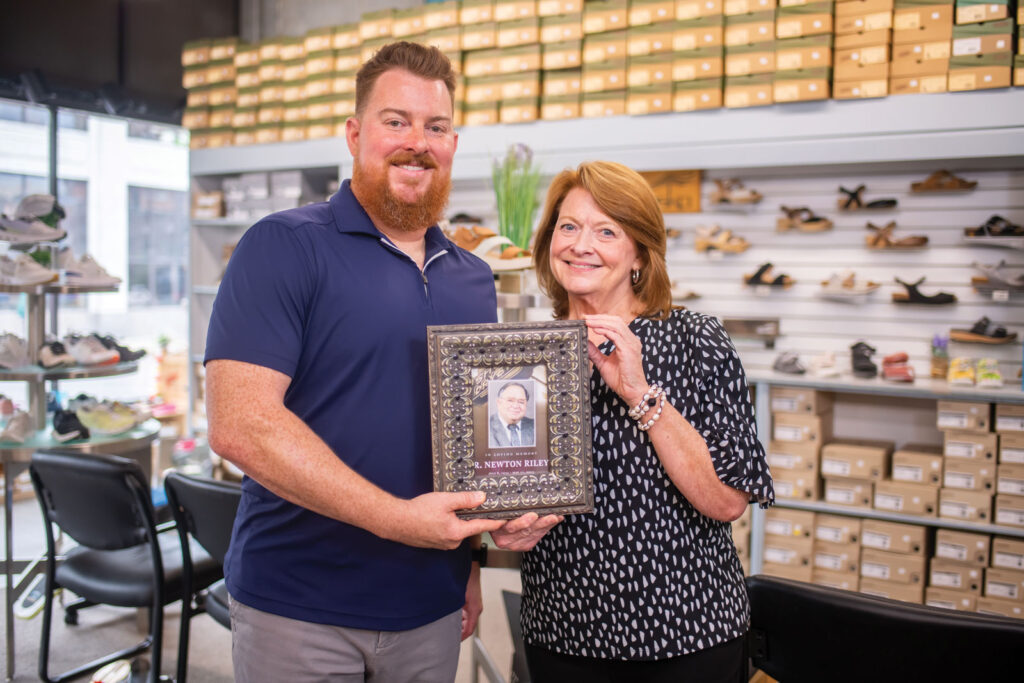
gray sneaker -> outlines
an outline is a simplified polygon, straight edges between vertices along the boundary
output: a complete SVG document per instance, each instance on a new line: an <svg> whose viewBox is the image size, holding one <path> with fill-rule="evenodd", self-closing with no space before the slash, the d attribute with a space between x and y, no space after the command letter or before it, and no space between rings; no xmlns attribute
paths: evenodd
<svg viewBox="0 0 1024 683"><path fill-rule="evenodd" d="M7 241L17 244L26 244L59 240L66 236L66 231L60 227L60 222L67 214L52 195L35 194L26 196L20 201L13 218L0 214L0 240Z"/></svg>

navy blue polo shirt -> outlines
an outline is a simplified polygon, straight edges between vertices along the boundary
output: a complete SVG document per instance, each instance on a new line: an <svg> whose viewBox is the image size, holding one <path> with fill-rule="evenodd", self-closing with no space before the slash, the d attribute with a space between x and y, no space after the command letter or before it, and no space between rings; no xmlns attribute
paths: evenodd
<svg viewBox="0 0 1024 683"><path fill-rule="evenodd" d="M433 490L426 325L491 322L497 318L493 275L485 263L451 243L435 225L427 231L425 267L422 271L376 229L345 181L331 201L273 214L250 227L236 247L215 300L207 338L206 360L230 359L272 368L291 377L284 404L322 438L342 460L366 479L399 497L410 498ZM424 625L463 607L469 567L468 544L455 551L419 549L392 542L285 501L247 477L225 567L228 589L237 600L260 610L310 622L377 630L403 630Z"/></svg>

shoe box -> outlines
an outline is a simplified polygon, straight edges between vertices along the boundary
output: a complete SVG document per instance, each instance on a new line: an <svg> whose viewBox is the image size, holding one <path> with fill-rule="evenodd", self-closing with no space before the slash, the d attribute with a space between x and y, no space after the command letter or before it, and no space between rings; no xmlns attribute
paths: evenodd
<svg viewBox="0 0 1024 683"><path fill-rule="evenodd" d="M928 578L928 585L960 592L970 593L976 596L981 596L986 568L934 557L930 563Z"/></svg>
<svg viewBox="0 0 1024 683"><path fill-rule="evenodd" d="M832 54L833 48L833 35L815 35L806 37L777 40L775 44L775 64L778 72L785 72L833 66Z"/></svg>
<svg viewBox="0 0 1024 683"><path fill-rule="evenodd" d="M851 99L880 97L888 94L889 59L892 33L887 27L863 31L836 35L834 41L834 60L833 99Z"/></svg>
<svg viewBox="0 0 1024 683"><path fill-rule="evenodd" d="M953 0L896 0L894 8L893 23L893 43L897 44L945 40L951 40L953 28L954 6Z"/></svg>
<svg viewBox="0 0 1024 683"><path fill-rule="evenodd" d="M941 430L955 430L981 432L990 432L993 425L991 404L985 403L950 401L939 400L937 404L937 428Z"/></svg>
<svg viewBox="0 0 1024 683"><path fill-rule="evenodd" d="M772 476L776 497L810 501L820 500L822 489L822 481L816 472L804 472L793 470L772 469Z"/></svg>
<svg viewBox="0 0 1024 683"><path fill-rule="evenodd" d="M809 537L795 536L781 536L767 533L764 538L764 543L762 559L765 565L781 566L790 569L800 570L805 578L799 580L809 581L812 567L813 539Z"/></svg>
<svg viewBox="0 0 1024 683"><path fill-rule="evenodd" d="M723 103L723 79L718 77L685 81L676 81L673 86L673 111L680 112L707 109L720 108Z"/></svg>
<svg viewBox="0 0 1024 683"><path fill-rule="evenodd" d="M471 103L467 102L464 106L464 111L463 115L465 125L471 126L480 125L490 125L497 124L499 119L499 108L497 102L487 102Z"/></svg>
<svg viewBox="0 0 1024 683"><path fill-rule="evenodd" d="M1004 19L1010 17L1010 0L956 0L955 11L955 23L960 25Z"/></svg>
<svg viewBox="0 0 1024 683"><path fill-rule="evenodd" d="M834 393L798 387L786 387L772 386L770 392L770 404L772 413L808 414L819 415L832 413L834 405Z"/></svg>
<svg viewBox="0 0 1024 683"><path fill-rule="evenodd" d="M602 0L595 2L585 2L583 6L583 30L585 34L606 32L618 29L625 29L628 25L628 12L629 4L628 0Z"/></svg>
<svg viewBox="0 0 1024 683"><path fill-rule="evenodd" d="M540 21L538 17L533 16L497 23L495 42L498 48L506 49L529 45L539 45L540 29ZM459 29L457 28L450 34L451 44L437 44L442 51L454 51L459 49ZM436 39L432 32L431 41Z"/></svg>
<svg viewBox="0 0 1024 683"><path fill-rule="evenodd" d="M663 113L672 111L673 103L673 88L670 82L629 88L627 92L626 105L626 112L631 115L639 115L651 113Z"/></svg>
<svg viewBox="0 0 1024 683"><path fill-rule="evenodd" d="M672 54L674 39L674 22L660 22L647 25L631 25L627 32L627 41L626 46L627 54L630 58L662 53Z"/></svg>
<svg viewBox="0 0 1024 683"><path fill-rule="evenodd" d="M776 41L772 39L767 41L746 45L725 46L724 65L725 75L729 77L742 76L753 74L774 73L776 69Z"/></svg>
<svg viewBox="0 0 1024 683"><path fill-rule="evenodd" d="M769 442L767 454L767 459L773 474L785 471L817 478L819 471L819 447L816 443L806 442L783 442L774 440Z"/></svg>
<svg viewBox="0 0 1024 683"><path fill-rule="evenodd" d="M683 52L703 48L724 47L724 17L720 15L715 15L675 22L672 40L672 52ZM769 40L771 36L766 36L765 40Z"/></svg>
<svg viewBox="0 0 1024 683"><path fill-rule="evenodd" d="M813 568L809 563L806 565L788 565L765 561L762 565L761 573L767 576L771 576L805 582L811 582L813 574Z"/></svg>
<svg viewBox="0 0 1024 683"><path fill-rule="evenodd" d="M569 95L579 95L582 91L582 68L578 68L544 73L541 86L542 97L555 97Z"/></svg>
<svg viewBox="0 0 1024 683"><path fill-rule="evenodd" d="M752 11L747 13L727 15L724 19L723 43L727 48L771 41L776 38L776 13L774 8L770 9Z"/></svg>
<svg viewBox="0 0 1024 683"><path fill-rule="evenodd" d="M1018 464L1000 464L997 469L997 476L995 486L996 493L1020 497L1024 497L1024 465Z"/></svg>
<svg viewBox="0 0 1024 683"><path fill-rule="evenodd" d="M722 16L724 9L724 0L675 0L675 20L687 20L707 16ZM633 4L634 8L637 4L634 0Z"/></svg>
<svg viewBox="0 0 1024 683"><path fill-rule="evenodd" d="M1024 570L1024 540L1011 539L999 537L995 537L992 541L991 552L991 566L993 567Z"/></svg>
<svg viewBox="0 0 1024 683"><path fill-rule="evenodd" d="M1024 405L1004 404L1000 403L995 405L995 431L1003 435L1011 435L1020 437L1021 448L1024 448ZM1024 456L1022 456L1022 462L1024 462Z"/></svg>
<svg viewBox="0 0 1024 683"><path fill-rule="evenodd" d="M943 487L939 492L939 517L986 524L991 523L992 516L993 498L992 493L988 491L967 490Z"/></svg>
<svg viewBox="0 0 1024 683"><path fill-rule="evenodd" d="M943 487L949 489L957 489L984 492L991 496L995 489L995 485L997 469L994 460L980 460L960 458L947 458L944 466Z"/></svg>
<svg viewBox="0 0 1024 683"><path fill-rule="evenodd" d="M627 84L631 93L637 88L642 88L654 85L668 85L670 95L673 75L673 55L662 53L629 58L627 65Z"/></svg>
<svg viewBox="0 0 1024 683"><path fill-rule="evenodd" d="M1013 54L1008 51L984 55L970 55L950 58L949 91L968 91L1007 87L1011 86L1013 62Z"/></svg>
<svg viewBox="0 0 1024 683"><path fill-rule="evenodd" d="M582 1L578 10L566 9L554 14L545 14L540 17L540 28L539 33L541 45L555 45L563 43L580 41L577 47L576 66L579 65L582 54L582 41L584 37L583 24ZM463 50L473 49L466 46L465 37L468 26L463 26Z"/></svg>
<svg viewBox="0 0 1024 683"><path fill-rule="evenodd" d="M872 508L873 494L873 482L869 480L863 480L831 477L824 479L824 500L828 503L856 508L868 509Z"/></svg>
<svg viewBox="0 0 1024 683"><path fill-rule="evenodd" d="M820 445L831 440L832 432L833 416L831 412L818 414L805 414L773 412L773 424L772 439L781 442L806 443Z"/></svg>
<svg viewBox="0 0 1024 683"><path fill-rule="evenodd" d="M488 21L463 26L461 40L462 49L469 51L476 51L496 48L497 23ZM561 40L560 35L556 40ZM556 42L553 39L549 42Z"/></svg>
<svg viewBox="0 0 1024 683"><path fill-rule="evenodd" d="M625 28L620 30L596 34L588 34L583 38L582 51L582 62L583 66L599 64L626 59L628 55L627 50L627 32Z"/></svg>
<svg viewBox="0 0 1024 683"><path fill-rule="evenodd" d="M865 577L862 573L859 583L859 593L916 604L922 604L924 599L924 583L901 583Z"/></svg>
<svg viewBox="0 0 1024 683"><path fill-rule="evenodd" d="M720 79L724 73L724 48L720 45L711 47L701 47L689 50L675 52L672 56L672 63L671 80L675 83L686 81L704 80L713 78ZM722 85L719 81L719 90Z"/></svg>
<svg viewBox="0 0 1024 683"><path fill-rule="evenodd" d="M815 512L779 508L771 508L765 511L764 532L766 536L778 536L786 538L813 539L815 520Z"/></svg>
<svg viewBox="0 0 1024 683"><path fill-rule="evenodd" d="M623 116L626 112L626 93L625 89L611 91L593 92L583 92L581 110L583 117Z"/></svg>
<svg viewBox="0 0 1024 683"><path fill-rule="evenodd" d="M838 477L879 481L886 477L890 470L892 453L896 444L890 441L853 439L845 439L827 442L821 449L821 472L824 477Z"/></svg>
<svg viewBox="0 0 1024 683"><path fill-rule="evenodd" d="M540 102L540 118L543 120L559 120L577 118L581 117L581 99L579 94L554 95L546 95L541 97Z"/></svg>
<svg viewBox="0 0 1024 683"><path fill-rule="evenodd" d="M725 77L723 100L725 108L743 108L768 105L774 102L773 93L774 75L770 73L754 74L743 76Z"/></svg>
<svg viewBox="0 0 1024 683"><path fill-rule="evenodd" d="M815 570L824 570L839 574L844 574L852 576L858 576L860 572L860 547L854 543L836 543L815 539L813 549L813 564Z"/></svg>
<svg viewBox="0 0 1024 683"><path fill-rule="evenodd" d="M1020 86L1024 85L1024 54L1018 54L1014 58L1013 68L1014 70L1014 86ZM1020 40L1021 45L1020 45L1019 50L1024 53L1024 36L1022 36Z"/></svg>
<svg viewBox="0 0 1024 683"><path fill-rule="evenodd" d="M952 460L965 459L984 461L992 463L996 462L996 455L998 451L999 436L995 433L958 430L945 430L943 437L943 453L947 463Z"/></svg>
<svg viewBox="0 0 1024 683"><path fill-rule="evenodd" d="M888 522L876 520L866 519L862 521L860 546L888 552L913 555L926 557L928 549L928 537L927 528L921 525Z"/></svg>
<svg viewBox="0 0 1024 683"><path fill-rule="evenodd" d="M582 70L582 90L584 94L623 90L627 84L627 63L625 57L609 61L593 63L584 63Z"/></svg>
<svg viewBox="0 0 1024 683"><path fill-rule="evenodd" d="M940 559L983 567L988 566L990 560L992 539L988 534L983 534L946 529L937 529L936 534L935 549L934 556Z"/></svg>
<svg viewBox="0 0 1024 683"><path fill-rule="evenodd" d="M503 99L499 106L499 122L504 124L511 123L517 123L534 121L538 119L539 115L539 98L535 96Z"/></svg>
<svg viewBox="0 0 1024 683"><path fill-rule="evenodd" d="M780 39L787 39L818 35L833 34L834 18L834 4L832 0L825 0L800 4L781 4L776 11L775 36Z"/></svg>
<svg viewBox="0 0 1024 683"><path fill-rule="evenodd" d="M870 580L925 586L927 575L926 569L927 559L924 555L916 555L878 550L872 548L862 547L860 559L860 573L862 581L866 579Z"/></svg>
<svg viewBox="0 0 1024 683"><path fill-rule="evenodd" d="M773 84L773 98L775 102L790 102L824 100L829 98L832 78L832 70L826 66L806 69L796 70L776 71Z"/></svg>
<svg viewBox="0 0 1024 683"><path fill-rule="evenodd" d="M1024 527L1024 496L1019 496L1002 494L998 494L995 498L995 508L994 519L996 524L1017 527Z"/></svg>
<svg viewBox="0 0 1024 683"><path fill-rule="evenodd" d="M892 481L938 486L942 484L943 468L944 460L941 447L926 445L905 445L892 454Z"/></svg>
<svg viewBox="0 0 1024 683"><path fill-rule="evenodd" d="M850 517L839 515L816 514L814 525L814 541L842 545L852 545L859 546L862 526L862 519L855 517Z"/></svg>
<svg viewBox="0 0 1024 683"><path fill-rule="evenodd" d="M933 586L927 586L925 589L925 605L929 606L962 611L973 612L977 610L977 602L978 598L975 595Z"/></svg>
<svg viewBox="0 0 1024 683"><path fill-rule="evenodd" d="M842 572L836 572L815 567L812 571L812 577L811 582L817 585L849 591L857 592L859 588L859 574L853 574Z"/></svg>
<svg viewBox="0 0 1024 683"><path fill-rule="evenodd" d="M835 7L835 35L841 35L853 34L892 28L894 0L840 0Z"/></svg>
<svg viewBox="0 0 1024 683"><path fill-rule="evenodd" d="M1013 53L1014 23L1013 19L1006 18L1001 20L967 24L954 26L951 47L951 56L956 57L975 55L987 55L997 53Z"/></svg>
<svg viewBox="0 0 1024 683"><path fill-rule="evenodd" d="M1024 618L1024 603L998 598L992 598L982 597L977 599L977 606L976 611L979 613L1018 618Z"/></svg>
<svg viewBox="0 0 1024 683"><path fill-rule="evenodd" d="M1016 601L1024 604L1024 571L1019 570L996 568L990 568L985 571L984 590L984 597L999 598Z"/></svg>
<svg viewBox="0 0 1024 683"><path fill-rule="evenodd" d="M875 509L908 514L932 517L936 517L939 507L939 489L938 485L917 484L889 481L880 481L875 483L873 505Z"/></svg>

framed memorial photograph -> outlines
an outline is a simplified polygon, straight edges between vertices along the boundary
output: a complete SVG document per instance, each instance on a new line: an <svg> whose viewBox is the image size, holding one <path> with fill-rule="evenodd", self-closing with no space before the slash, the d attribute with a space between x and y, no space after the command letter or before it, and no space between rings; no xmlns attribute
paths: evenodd
<svg viewBox="0 0 1024 683"><path fill-rule="evenodd" d="M594 506L590 402L590 367L587 354L587 331L583 321L532 322L433 326L427 327L431 410L434 487L436 491L485 491L488 497L481 507L457 513L462 517L513 518L532 511L540 515L590 513Z"/></svg>

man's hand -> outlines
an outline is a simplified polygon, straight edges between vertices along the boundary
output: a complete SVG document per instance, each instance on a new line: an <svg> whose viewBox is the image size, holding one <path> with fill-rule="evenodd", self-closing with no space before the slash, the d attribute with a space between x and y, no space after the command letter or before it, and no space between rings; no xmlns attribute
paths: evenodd
<svg viewBox="0 0 1024 683"><path fill-rule="evenodd" d="M378 533L381 537L415 547L449 550L457 548L465 538L485 532L492 532L504 526L501 520L476 519L462 520L455 515L455 510L476 508L486 500L486 494L479 491L458 493L436 492L424 494L410 500L398 500L398 509L385 513L382 522L383 526Z"/></svg>
<svg viewBox="0 0 1024 683"><path fill-rule="evenodd" d="M548 515L540 518L536 513L531 512L505 523L500 529L491 531L491 536L498 548L506 550L525 552L533 548L547 532L557 524L563 521L564 517L559 515Z"/></svg>
<svg viewBox="0 0 1024 683"><path fill-rule="evenodd" d="M474 632L483 608L480 578L480 565L474 562L471 567L471 571L467 585L465 604L462 610L462 621L461 640L465 640Z"/></svg>

